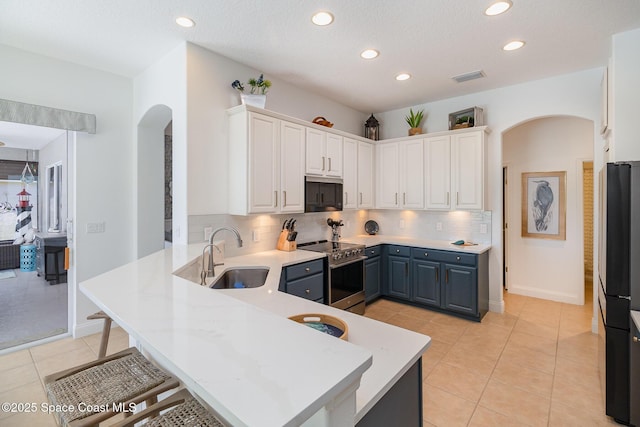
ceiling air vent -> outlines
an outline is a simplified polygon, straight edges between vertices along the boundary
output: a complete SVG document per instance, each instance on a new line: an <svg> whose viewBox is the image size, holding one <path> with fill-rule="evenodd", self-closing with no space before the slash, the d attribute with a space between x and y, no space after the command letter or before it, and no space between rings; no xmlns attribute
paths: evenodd
<svg viewBox="0 0 640 427"><path fill-rule="evenodd" d="M485 77L486 76L484 72L481 70L477 70L479 71L475 71L459 75L452 77L452 79L459 83L461 83L467 81Z"/></svg>

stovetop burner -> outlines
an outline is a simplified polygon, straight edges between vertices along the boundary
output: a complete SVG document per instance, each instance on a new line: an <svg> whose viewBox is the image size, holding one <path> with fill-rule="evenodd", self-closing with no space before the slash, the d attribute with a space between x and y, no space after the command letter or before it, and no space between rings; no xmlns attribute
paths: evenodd
<svg viewBox="0 0 640 427"><path fill-rule="evenodd" d="M324 240L304 243L298 245L299 249L307 250L317 252L321 252L329 254L329 264L338 264L355 258L356 257L363 257L365 247L364 245L341 242L335 242Z"/></svg>

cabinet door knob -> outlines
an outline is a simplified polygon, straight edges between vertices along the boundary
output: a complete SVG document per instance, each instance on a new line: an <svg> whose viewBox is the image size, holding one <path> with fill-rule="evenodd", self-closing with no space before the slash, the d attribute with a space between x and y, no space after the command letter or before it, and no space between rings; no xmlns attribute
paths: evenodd
<svg viewBox="0 0 640 427"><path fill-rule="evenodd" d="M426 257L428 257L428 253L426 251L424 255Z"/></svg>
<svg viewBox="0 0 640 427"><path fill-rule="evenodd" d="M639 343L640 339L636 336L633 337L633 342L637 343L638 341Z"/></svg>
<svg viewBox="0 0 640 427"><path fill-rule="evenodd" d="M306 272L310 272L310 268L308 267L306 268L305 269Z"/></svg>
<svg viewBox="0 0 640 427"><path fill-rule="evenodd" d="M461 257L459 255L458 257L457 255L456 260L460 261Z"/></svg>
<svg viewBox="0 0 640 427"><path fill-rule="evenodd" d="M306 289L305 292L306 294L310 294L310 290L308 289Z"/></svg>
<svg viewBox="0 0 640 427"><path fill-rule="evenodd" d="M397 249L396 252L399 253L400 251L401 250Z"/></svg>
<svg viewBox="0 0 640 427"><path fill-rule="evenodd" d="M375 253L376 252L372 250L371 253L371 255L374 255Z"/></svg>

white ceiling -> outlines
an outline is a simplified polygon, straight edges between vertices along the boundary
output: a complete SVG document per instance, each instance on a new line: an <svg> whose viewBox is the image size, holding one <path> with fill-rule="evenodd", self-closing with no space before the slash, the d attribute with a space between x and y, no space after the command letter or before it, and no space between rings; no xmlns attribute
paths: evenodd
<svg viewBox="0 0 640 427"><path fill-rule="evenodd" d="M493 0L319 0L108 0L3 0L0 15L0 43L127 76L133 77L184 40L192 42L264 72L266 78L275 77L326 96L363 112L378 112L606 65L609 54L611 35L640 27L640 0L514 0L511 11L496 17L487 17L482 12ZM309 22L312 13L321 9L332 11L336 21L329 27L316 27ZM482 69L487 78L458 84L451 80L451 76ZM524 39L527 44L519 51L505 52L500 48L511 39ZM197 21L193 29L181 29L173 21L181 14ZM358 54L367 47L381 51L379 58L365 62ZM400 72L410 72L414 77L410 81L396 82L393 77Z"/></svg>
<svg viewBox="0 0 640 427"><path fill-rule="evenodd" d="M4 147L40 150L50 142L56 139L67 131L64 130L7 122L0 121L0 142L4 143ZM0 147L0 157L2 149Z"/></svg>

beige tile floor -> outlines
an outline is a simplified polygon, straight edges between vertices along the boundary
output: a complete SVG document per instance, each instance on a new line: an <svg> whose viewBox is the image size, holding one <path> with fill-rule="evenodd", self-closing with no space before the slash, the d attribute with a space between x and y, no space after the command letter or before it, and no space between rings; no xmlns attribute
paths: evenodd
<svg viewBox="0 0 640 427"><path fill-rule="evenodd" d="M597 370L597 336L591 333L592 305L578 306L513 295L505 294L506 313L502 314L488 313L480 324L418 308L383 300L376 302L367 308L368 317L432 336L432 344L423 357L424 425L429 426L594 426L615 424L605 417ZM75 340L69 338L9 354L0 357L0 402L47 402L41 380L48 374L97 358L100 334ZM0 426L56 426L52 415L38 411L33 414L0 413ZM112 331L108 352L112 353L128 347L128 337L119 327Z"/></svg>
<svg viewBox="0 0 640 427"><path fill-rule="evenodd" d="M0 411L0 427L52 427L57 425L52 415L42 411L40 405L47 401L42 382L45 376L77 365L91 361L97 358L101 335L96 334L86 337L77 339L67 338L31 348L0 356L0 403L8 402L15 403L36 403L38 409L33 413L15 413ZM110 354L128 348L128 335L119 328L114 328L111 333L107 352Z"/></svg>
<svg viewBox="0 0 640 427"><path fill-rule="evenodd" d="M605 414L597 367L597 335L591 333L592 303L579 306L548 301L505 293L505 314L488 313L481 323L473 322L389 301L381 300L368 307L366 316L431 336L432 344L423 357L423 414L425 426L587 426L616 425Z"/></svg>

